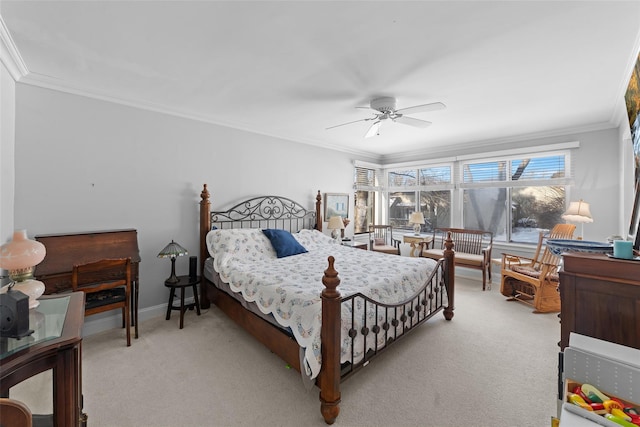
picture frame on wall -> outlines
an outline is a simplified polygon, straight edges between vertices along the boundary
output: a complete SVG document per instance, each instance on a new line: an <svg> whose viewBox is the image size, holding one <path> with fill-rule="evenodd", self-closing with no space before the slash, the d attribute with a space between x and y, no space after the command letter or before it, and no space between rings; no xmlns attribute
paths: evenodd
<svg viewBox="0 0 640 427"><path fill-rule="evenodd" d="M633 152L634 174L634 198L628 234L630 239L634 241L634 250L640 250L640 146L640 54L639 54L631 74L625 95L625 101L629 122L631 137L631 141Z"/></svg>
<svg viewBox="0 0 640 427"><path fill-rule="evenodd" d="M348 218L349 212L349 195L346 193L325 193L324 204L324 217L326 222L333 216L339 216L343 218Z"/></svg>

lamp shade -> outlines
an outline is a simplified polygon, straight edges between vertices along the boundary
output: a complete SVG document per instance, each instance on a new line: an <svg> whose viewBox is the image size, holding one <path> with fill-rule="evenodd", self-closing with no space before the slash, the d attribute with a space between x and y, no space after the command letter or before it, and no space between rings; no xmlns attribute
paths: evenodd
<svg viewBox="0 0 640 427"><path fill-rule="evenodd" d="M345 227L342 218L339 216L334 216L329 219L329 220L327 228L333 230L340 229L344 229Z"/></svg>
<svg viewBox="0 0 640 427"><path fill-rule="evenodd" d="M164 258L169 257L174 258L180 256L184 256L188 254L188 251L180 245L172 240L172 241L161 250L158 255L159 258Z"/></svg>
<svg viewBox="0 0 640 427"><path fill-rule="evenodd" d="M180 279L176 276L175 269L175 259L179 256L183 256L188 254L187 250L177 243L172 240L171 242L162 249L158 255L159 258L165 258L169 257L171 261L171 274L169 278L164 283L178 283Z"/></svg>
<svg viewBox="0 0 640 427"><path fill-rule="evenodd" d="M46 247L40 242L28 239L26 230L15 230L13 236L12 241L5 244L0 247L0 268L8 270L19 270L33 267L42 262L46 254Z"/></svg>
<svg viewBox="0 0 640 427"><path fill-rule="evenodd" d="M425 224L425 220L424 216L422 212L412 212L414 213L410 214L409 221L410 224Z"/></svg>
<svg viewBox="0 0 640 427"><path fill-rule="evenodd" d="M585 202L582 199L577 202L571 202L567 211L563 213L562 218L567 221L579 223L589 223L593 222L589 207L589 203Z"/></svg>

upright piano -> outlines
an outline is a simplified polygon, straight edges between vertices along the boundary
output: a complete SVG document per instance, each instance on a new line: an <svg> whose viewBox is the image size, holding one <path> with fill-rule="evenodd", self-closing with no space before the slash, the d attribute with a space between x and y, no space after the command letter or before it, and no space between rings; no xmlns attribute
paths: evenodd
<svg viewBox="0 0 640 427"><path fill-rule="evenodd" d="M45 284L45 294L52 294L70 291L73 265L96 261L107 258L131 258L132 288L131 304L132 318L135 329L135 338L138 338L138 306L139 284L139 266L140 258L137 237L137 231L132 229L42 235L35 236L35 240L43 243L46 249L45 259L37 265L34 274L35 278Z"/></svg>

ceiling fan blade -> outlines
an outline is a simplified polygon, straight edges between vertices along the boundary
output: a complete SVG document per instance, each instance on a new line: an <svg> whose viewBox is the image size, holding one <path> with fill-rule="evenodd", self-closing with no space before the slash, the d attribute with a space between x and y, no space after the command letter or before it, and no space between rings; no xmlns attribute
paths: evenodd
<svg viewBox="0 0 640 427"><path fill-rule="evenodd" d="M440 102L435 102L437 103L432 103L419 105L396 110L396 113L403 114L411 114L421 112L435 111L445 109L446 105Z"/></svg>
<svg viewBox="0 0 640 427"><path fill-rule="evenodd" d="M326 130L331 129L338 127L347 125L359 122L372 120L372 118L364 118L366 119L362 119L336 125L325 128Z"/></svg>
<svg viewBox="0 0 640 427"><path fill-rule="evenodd" d="M396 117L394 121L397 122L408 125L420 128L425 128L431 125L432 123L428 121L418 119L410 117L402 116L398 117Z"/></svg>
<svg viewBox="0 0 640 427"><path fill-rule="evenodd" d="M377 135L379 131L381 125L381 121L375 121L369 128L367 132L364 137L364 138L368 138Z"/></svg>

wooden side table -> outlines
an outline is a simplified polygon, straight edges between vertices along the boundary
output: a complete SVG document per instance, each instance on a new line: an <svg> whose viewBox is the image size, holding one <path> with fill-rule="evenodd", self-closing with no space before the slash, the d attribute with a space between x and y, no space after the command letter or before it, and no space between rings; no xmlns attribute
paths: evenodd
<svg viewBox="0 0 640 427"><path fill-rule="evenodd" d="M411 247L410 257L419 256L414 253L420 243L424 242L429 244L433 239L433 235L427 235L403 234L403 243L410 243Z"/></svg>
<svg viewBox="0 0 640 427"><path fill-rule="evenodd" d="M180 329L183 329L184 318L184 314L187 309L192 310L196 307L197 315L201 315L200 309L200 305L197 290L197 286L200 282L200 276L196 276L194 279L189 276L178 276L178 282L172 283L165 281L165 286L170 288L171 290L167 309L166 320L170 320L172 310L180 310ZM194 303L186 304L184 303L185 297L185 288L190 287L192 287L194 299ZM178 287L180 290L180 306L174 306L173 303L175 296L175 292Z"/></svg>

